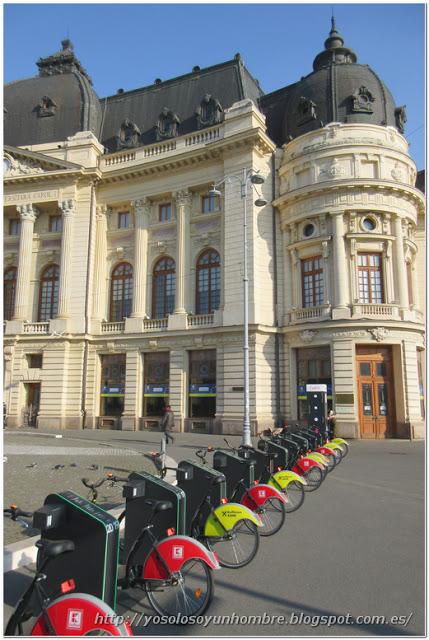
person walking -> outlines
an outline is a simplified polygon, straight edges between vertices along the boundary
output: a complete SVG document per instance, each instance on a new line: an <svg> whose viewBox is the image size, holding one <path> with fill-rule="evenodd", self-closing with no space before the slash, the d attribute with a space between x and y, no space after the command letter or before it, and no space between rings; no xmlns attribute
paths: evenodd
<svg viewBox="0 0 429 640"><path fill-rule="evenodd" d="M163 431L165 436L166 443L167 445L170 439L173 444L174 442L174 438L172 435L171 430L174 428L175 422L174 412L172 410L170 405L167 405L164 410L164 414L161 420L160 425L161 430Z"/></svg>

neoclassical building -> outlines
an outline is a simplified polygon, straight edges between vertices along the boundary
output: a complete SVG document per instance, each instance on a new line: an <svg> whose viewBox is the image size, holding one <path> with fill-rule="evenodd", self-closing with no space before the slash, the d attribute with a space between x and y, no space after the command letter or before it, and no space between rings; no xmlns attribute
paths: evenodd
<svg viewBox="0 0 429 640"><path fill-rule="evenodd" d="M4 396L8 424L71 429L156 429L165 403L174 409L177 430L232 433L241 431L243 416L243 199L239 181L245 169L264 177L265 182L247 193L250 353L250 411L253 432L281 420L306 421L305 384L327 384L329 405L336 411L339 434L361 438L424 437L424 198L404 134L405 108L397 105L381 79L348 48L334 23L323 50L314 60L313 71L294 84L265 95L240 58L163 81L157 79L149 86L100 99L67 39L59 52L38 61L39 76L14 82L5 87L4 207Z"/></svg>

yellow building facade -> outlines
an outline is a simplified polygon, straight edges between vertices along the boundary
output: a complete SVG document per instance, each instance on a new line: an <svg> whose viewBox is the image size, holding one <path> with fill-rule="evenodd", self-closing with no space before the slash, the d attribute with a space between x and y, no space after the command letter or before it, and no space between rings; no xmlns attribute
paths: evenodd
<svg viewBox="0 0 429 640"><path fill-rule="evenodd" d="M4 396L8 426L75 429L156 430L165 404L172 405L178 431L237 433L243 428L243 198L236 180L223 181L220 197L209 193L213 185L249 170L263 176L266 182L247 194L249 292L251 425L254 433L279 421L306 421L305 384L327 383L329 403L337 415L338 433L350 437L424 437L423 369L425 289L424 242L424 196L416 186L416 169L403 134L403 114L383 90L365 87L355 60L334 27L300 90L286 88L265 97L238 55L235 60L135 91L98 99L68 40L60 53L38 62L39 77L10 84L5 92L4 205L4 353ZM351 95L347 113L322 114L324 106L314 98L321 73L348 73L337 87ZM264 207L254 205L257 197L268 201Z"/></svg>

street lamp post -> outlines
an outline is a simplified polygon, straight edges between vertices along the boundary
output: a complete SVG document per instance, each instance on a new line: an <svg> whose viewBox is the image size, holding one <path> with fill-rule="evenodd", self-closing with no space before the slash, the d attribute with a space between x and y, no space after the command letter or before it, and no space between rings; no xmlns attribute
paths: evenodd
<svg viewBox="0 0 429 640"><path fill-rule="evenodd" d="M244 326L243 347L244 369L244 411L242 441L243 446L252 446L251 436L250 415L250 388L249 365L249 305L248 282L248 250L247 227L247 202L248 188L249 184L255 185L264 183L264 178L257 173L245 168L241 178L237 175L228 176L213 186L209 193L220 196L221 192L216 187L224 183L228 183L234 180L238 181L240 185L240 196L243 203L243 308L243 320ZM255 202L255 206L262 207L268 203L260 197Z"/></svg>

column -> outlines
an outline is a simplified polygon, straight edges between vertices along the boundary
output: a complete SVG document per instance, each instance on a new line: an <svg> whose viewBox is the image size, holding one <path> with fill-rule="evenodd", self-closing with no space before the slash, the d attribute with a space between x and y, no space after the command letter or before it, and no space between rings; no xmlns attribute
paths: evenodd
<svg viewBox="0 0 429 640"><path fill-rule="evenodd" d="M283 258L284 262L283 269L284 300L283 309L284 309L283 324L289 324L291 319L290 315L292 310L292 278L291 257L289 252L290 234L288 227L282 228L283 249Z"/></svg>
<svg viewBox="0 0 429 640"><path fill-rule="evenodd" d="M31 320L31 311L29 307L31 270L32 260L32 250L34 225L37 215L37 211L32 204L25 204L16 207L21 219L21 228L19 246L19 255L17 277L14 314L13 320Z"/></svg>
<svg viewBox="0 0 429 640"><path fill-rule="evenodd" d="M331 277L330 270L329 257L330 249L328 241L323 241L322 244L323 269L324 287L324 304L326 305L331 304L331 294L330 281Z"/></svg>
<svg viewBox="0 0 429 640"><path fill-rule="evenodd" d="M347 275L348 272L344 239L344 229L343 212L332 215L333 225L333 242L334 256L333 254L334 267L333 271L334 275L334 289L335 293L334 306L332 317L333 319L340 318L346 318L350 317L350 310L348 306Z"/></svg>
<svg viewBox="0 0 429 640"><path fill-rule="evenodd" d="M131 317L136 318L144 318L146 314L147 280L148 239L148 229L151 203L147 198L143 198L132 202L135 214L135 241L134 262L133 285L133 301Z"/></svg>
<svg viewBox="0 0 429 640"><path fill-rule="evenodd" d="M413 309L418 310L420 309L419 302L419 281L417 271L416 258L417 258L416 254L412 254L411 269L411 280L413 300Z"/></svg>
<svg viewBox="0 0 429 640"><path fill-rule="evenodd" d="M185 190L177 193L176 198L177 226L176 230L177 234L176 255L176 280L175 303L174 314L186 314L185 303L186 269L186 234L189 227L189 214L190 196L189 191Z"/></svg>
<svg viewBox="0 0 429 640"><path fill-rule="evenodd" d="M396 279L398 290L397 296L396 297L399 302L400 310L403 311L409 311L408 289L406 267L404 253L404 247L402 227L402 218L397 214L394 219L395 252L395 263Z"/></svg>
<svg viewBox="0 0 429 640"><path fill-rule="evenodd" d="M61 256L60 273L59 290L58 309L57 318L67 318L69 314L68 303L70 296L70 284L71 262L73 234L73 216L75 212L75 201L70 199L62 201L59 206L62 212L63 222L61 245Z"/></svg>
<svg viewBox="0 0 429 640"><path fill-rule="evenodd" d="M96 247L94 273L94 300L93 315L94 319L101 321L106 315L106 270L107 248L107 205L98 205L96 211Z"/></svg>
<svg viewBox="0 0 429 640"><path fill-rule="evenodd" d="M385 243L384 262L385 289L385 302L391 304L394 299L393 289L392 274L392 263L391 259L392 253L392 241L388 239Z"/></svg>

